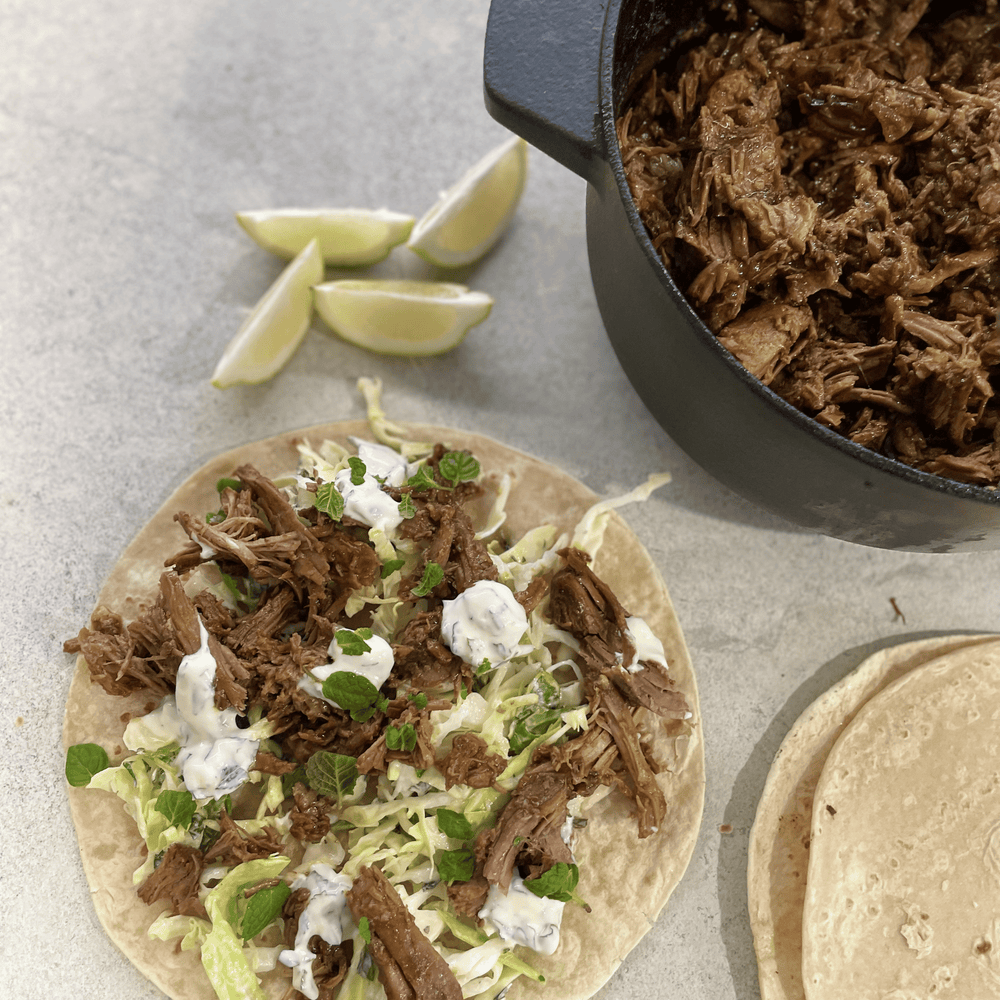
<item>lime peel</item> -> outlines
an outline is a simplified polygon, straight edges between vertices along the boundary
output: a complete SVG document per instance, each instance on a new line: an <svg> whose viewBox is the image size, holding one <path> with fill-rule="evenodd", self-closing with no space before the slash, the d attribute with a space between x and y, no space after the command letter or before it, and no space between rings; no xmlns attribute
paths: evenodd
<svg viewBox="0 0 1000 1000"><path fill-rule="evenodd" d="M312 286L323 280L324 267L317 241L313 239L286 267L258 302L225 349L212 375L211 383L221 389L240 384L257 384L271 378L287 363L307 332L312 317L313 307Z"/></svg>
<svg viewBox="0 0 1000 1000"><path fill-rule="evenodd" d="M486 155L440 196L438 200L415 224L406 244L408 248L433 265L444 267L459 267L478 261L496 244L508 227L522 195L527 175L528 144L518 136L513 136Z"/></svg>
<svg viewBox="0 0 1000 1000"><path fill-rule="evenodd" d="M468 330L487 319L494 301L492 297L458 284L417 280L371 279L343 279L318 285L314 289L315 307L321 318L339 337L375 353L398 356L430 356L450 350L463 340Z"/></svg>
<svg viewBox="0 0 1000 1000"><path fill-rule="evenodd" d="M414 216L385 209L333 208L288 208L237 212L236 221L259 246L285 259L291 259L305 247L309 240L315 238L325 263L332 266L359 267L373 265L385 259L393 248L407 240L415 222Z"/></svg>

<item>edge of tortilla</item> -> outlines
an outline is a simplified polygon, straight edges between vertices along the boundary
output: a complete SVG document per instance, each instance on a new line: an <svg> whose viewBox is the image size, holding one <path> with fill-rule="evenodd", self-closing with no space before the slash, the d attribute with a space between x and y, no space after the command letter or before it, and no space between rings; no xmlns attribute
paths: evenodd
<svg viewBox="0 0 1000 1000"><path fill-rule="evenodd" d="M610 583L629 612L642 615L663 642L673 677L693 709L691 736L674 771L659 775L670 804L671 825L641 842L624 798L612 794L597 804L578 846L581 874L578 892L593 908L589 915L576 906L566 907L560 951L553 957L522 953L548 980L542 989L524 978L514 984L509 999L544 994L545 1000L582 1000L598 990L652 925L687 868L699 833L704 800L704 757L697 687L690 659L667 589L649 554L617 514L613 512L594 569ZM175 941L162 943L149 938L145 930L167 904L150 907L139 901L131 878L145 849L132 821L114 794L68 787L69 804L95 909L110 938L139 971L175 1000L212 1000L215 994L203 973L198 951L181 952ZM98 600L131 621L155 592L164 560L185 544L186 536L173 519L179 509L197 514L217 507L216 481L247 461L272 478L290 472L297 464L296 442L371 437L367 421L348 421L316 425L231 449L208 461L176 489L128 545L102 587ZM409 424L403 426L410 439L440 442L473 451L490 479L509 472L515 480L506 508L515 535L547 521L569 531L599 496L559 468L482 435L427 425ZM122 755L123 712L146 712L150 697L114 698L90 682L87 667L80 657L68 693L63 735L64 747L80 742L100 742L114 759ZM288 978L264 975L261 986L269 997L280 997L288 989Z"/></svg>
<svg viewBox="0 0 1000 1000"><path fill-rule="evenodd" d="M806 1000L802 978L802 920L808 866L813 796L825 761L838 736L867 701L903 675L950 652L998 640L998 634L973 633L964 635L942 636L899 644L876 652L819 697L800 715L781 743L768 774L750 833L747 876L749 914L757 961L761 1000Z"/></svg>

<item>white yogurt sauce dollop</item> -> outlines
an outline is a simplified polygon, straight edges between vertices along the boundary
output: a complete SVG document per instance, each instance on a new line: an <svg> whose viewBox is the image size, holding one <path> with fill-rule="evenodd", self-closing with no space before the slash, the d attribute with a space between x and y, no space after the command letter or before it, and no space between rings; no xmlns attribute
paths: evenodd
<svg viewBox="0 0 1000 1000"><path fill-rule="evenodd" d="M201 644L198 650L183 657L177 671L175 694L167 696L156 710L136 721L142 724L142 730L154 734L164 744L176 740L181 748L176 758L185 786L196 799L216 799L234 791L247 780L259 747L259 740L248 736L237 724L238 713L233 707L219 711L214 705L217 664L208 646L208 631L199 619ZM130 742L126 730L126 742L130 749L140 749Z"/></svg>
<svg viewBox="0 0 1000 1000"><path fill-rule="evenodd" d="M442 640L452 651L466 662L477 666L487 659L494 666L515 655L518 645L528 626L525 610L508 587L496 581L480 580L451 600L443 600L441 634Z"/></svg>
<svg viewBox="0 0 1000 1000"><path fill-rule="evenodd" d="M478 914L481 919L494 927L502 939L511 943L523 945L542 954L550 955L558 948L561 920L565 903L551 898L537 896L524 886L523 880L515 872L506 895L498 886L491 884L486 902Z"/></svg>
<svg viewBox="0 0 1000 1000"><path fill-rule="evenodd" d="M336 873L329 865L316 863L307 875L299 876L291 885L292 891L306 887L310 892L310 899L300 915L293 949L282 950L277 958L282 964L292 969L292 985L310 1000L317 1000L319 993L312 971L312 963L316 956L308 947L312 937L317 935L333 947L340 944L351 934L355 925L346 900L346 892L353 886L350 877Z"/></svg>
<svg viewBox="0 0 1000 1000"><path fill-rule="evenodd" d="M352 483L353 470L343 469L334 476L334 485L344 499L345 505L344 514L370 527L379 528L387 532L396 528L404 519L398 508L398 503L382 489L382 485L399 486L407 481L409 470L408 463L401 455L387 446L351 439L358 450L358 456L365 465L365 473L361 484Z"/></svg>
<svg viewBox="0 0 1000 1000"><path fill-rule="evenodd" d="M350 655L344 651L335 637L330 643L328 649L331 659L329 663L314 668L300 679L298 687L311 696L322 699L331 704L336 704L322 695L322 684L333 672L346 671L364 676L377 688L381 688L388 678L394 664L391 644L375 634L364 640L370 651Z"/></svg>
<svg viewBox="0 0 1000 1000"><path fill-rule="evenodd" d="M667 669L667 665L665 653L662 643L652 631L644 619L638 616L628 616L626 620L626 635L635 647L635 654L631 663L627 669L634 673L639 672L643 661L653 662Z"/></svg>

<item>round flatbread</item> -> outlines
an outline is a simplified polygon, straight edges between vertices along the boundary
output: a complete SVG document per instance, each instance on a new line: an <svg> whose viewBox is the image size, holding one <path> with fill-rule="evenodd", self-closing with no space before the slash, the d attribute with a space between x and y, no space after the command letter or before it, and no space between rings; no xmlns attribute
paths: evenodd
<svg viewBox="0 0 1000 1000"><path fill-rule="evenodd" d="M802 919L810 855L810 838L816 789L825 761L837 738L869 699L905 674L951 652L995 641L992 635L952 635L904 643L876 652L804 710L783 740L770 769L751 830L748 854L748 901L762 1000L806 1000L802 979Z"/></svg>
<svg viewBox="0 0 1000 1000"><path fill-rule="evenodd" d="M807 1000L916 1000L940 995L959 1000L1000 998L1000 917L995 903L1000 884L1000 744L1000 642L962 648L906 674L868 701L842 733L827 757L816 790L803 921L803 979Z"/></svg>
<svg viewBox="0 0 1000 1000"><path fill-rule="evenodd" d="M670 764L657 778L668 800L668 823L646 839L639 839L629 801L614 792L598 802L576 847L581 875L578 893L592 907L590 914L577 906L566 906L558 952L549 957L526 952L546 977L544 988L524 979L515 982L508 997L542 995L551 1000L589 997L603 985L656 919L688 865L698 833L704 800L704 764L697 690L690 659L666 588L651 558L624 522L613 512L593 570L611 586L628 612L642 616L663 644L672 677L692 710L691 726L661 729L659 755ZM144 905L137 897L132 874L142 862L143 843L120 801L112 794L70 788L70 806L96 910L109 935L132 963L174 1000L208 1000L215 995L202 970L197 950L187 951L147 937L148 926L167 904ZM367 421L321 425L239 447L214 458L182 484L125 550L97 599L130 622L155 594L164 562L187 541L173 517L178 510L199 513L218 507L217 481L248 462L269 478L288 474L298 464L297 442L331 439L345 445L350 437L371 437ZM545 522L571 532L581 515L599 498L585 486L553 466L482 436L438 427L406 425L408 437L472 451L493 481L508 472L514 482L506 505L507 523L514 536ZM68 694L64 743L99 742L114 759L126 752L121 740L127 715L148 712L154 701L149 696L111 697L93 684L81 656ZM287 970L261 976L267 994L280 997L288 988Z"/></svg>

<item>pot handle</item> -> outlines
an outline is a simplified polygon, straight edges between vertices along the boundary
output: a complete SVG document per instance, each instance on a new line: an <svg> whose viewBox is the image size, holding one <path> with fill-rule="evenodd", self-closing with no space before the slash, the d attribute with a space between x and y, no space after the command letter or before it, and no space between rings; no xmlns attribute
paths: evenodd
<svg viewBox="0 0 1000 1000"><path fill-rule="evenodd" d="M580 0L492 0L486 31L484 61L484 91L486 107L492 117L571 170L590 181L601 155L599 108L600 49L607 0L581 4Z"/></svg>

